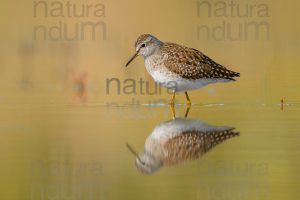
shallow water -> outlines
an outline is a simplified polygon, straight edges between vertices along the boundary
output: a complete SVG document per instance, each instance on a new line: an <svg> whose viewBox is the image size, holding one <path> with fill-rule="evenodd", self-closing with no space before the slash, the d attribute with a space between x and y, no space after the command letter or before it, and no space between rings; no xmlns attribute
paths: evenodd
<svg viewBox="0 0 300 200"><path fill-rule="evenodd" d="M233 127L241 134L217 145L197 159L186 161L170 166L163 166L153 174L144 174L137 170L134 163L135 158L126 147L127 142L139 152L143 152L145 141L156 125L172 119L172 115L168 106L145 106L141 105L111 106L89 104L83 105L46 103L36 104L17 104L8 102L2 107L0 144L1 156L1 179L2 199L155 199L282 199L298 199L299 175L299 120L299 105L285 105L282 111L279 105L262 105L258 104L240 105L231 104L193 105L187 119L196 119L214 126L228 126ZM184 105L176 106L176 117L184 117L186 109Z"/></svg>
<svg viewBox="0 0 300 200"><path fill-rule="evenodd" d="M299 91L300 57L299 1L294 0L282 1L263 0L259 1L176 1L172 0L132 1L111 0L91 1L76 0L64 1L21 1L1 0L0 13L1 30L0 49L0 200L144 200L151 199L232 200L258 199L265 200L300 199L300 163L299 159L300 149L300 95ZM242 75L235 82L209 85L199 90L189 92L193 105L187 118L180 125L173 122L171 110L166 104L170 98L165 89L158 90L144 67L143 58L138 58L125 69L125 64L135 51L134 44L137 37L144 33L151 33L163 41L173 42L198 49L217 62ZM152 140L167 144L176 152L182 152L181 157L163 157L158 148L152 148L151 174L142 174L135 165L135 157L126 146L127 142L136 152L143 153L145 142L155 128L164 127L166 135L170 136L172 127L164 126L173 123L184 131L170 140ZM208 123L211 127L222 126L234 127L239 134L216 145L205 131L201 123ZM177 94L176 116L184 118L186 110L183 94ZM80 18L68 15L68 2L79 14L82 7L91 11ZM194 160L185 159L184 149L199 153ZM95 30L81 24L100 23ZM197 127L188 131L190 121ZM93 12L95 8L104 8L97 13Z"/></svg>

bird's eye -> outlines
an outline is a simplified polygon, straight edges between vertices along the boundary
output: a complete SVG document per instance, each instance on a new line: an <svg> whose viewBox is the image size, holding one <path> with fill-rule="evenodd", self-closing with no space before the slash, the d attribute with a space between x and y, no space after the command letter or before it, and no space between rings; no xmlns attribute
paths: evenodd
<svg viewBox="0 0 300 200"><path fill-rule="evenodd" d="M145 47L145 44L143 44L142 43L141 48Z"/></svg>

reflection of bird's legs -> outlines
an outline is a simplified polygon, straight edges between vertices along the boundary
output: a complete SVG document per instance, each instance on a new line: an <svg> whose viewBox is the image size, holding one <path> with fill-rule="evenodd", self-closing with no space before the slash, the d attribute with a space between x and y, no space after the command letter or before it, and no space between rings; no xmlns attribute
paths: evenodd
<svg viewBox="0 0 300 200"><path fill-rule="evenodd" d="M187 100L187 104L190 108L191 105L191 102L189 97L187 91L185 91L185 95Z"/></svg>
<svg viewBox="0 0 300 200"><path fill-rule="evenodd" d="M185 114L185 118L187 118L191 107L189 106L187 106Z"/></svg>
<svg viewBox="0 0 300 200"><path fill-rule="evenodd" d="M172 96L172 98L169 104L174 107L175 95L175 91L174 89Z"/></svg>
<svg viewBox="0 0 300 200"><path fill-rule="evenodd" d="M191 102L189 97L187 91L185 91L186 98L187 100L187 104L186 102L187 106L186 113L185 114L186 119L187 117L191 106Z"/></svg>
<svg viewBox="0 0 300 200"><path fill-rule="evenodd" d="M173 119L175 119L175 107L174 109L175 102L174 104L175 98L175 90L173 90L172 98L169 104L170 104L171 111L172 113Z"/></svg>
<svg viewBox="0 0 300 200"><path fill-rule="evenodd" d="M175 109L174 105L170 105L171 110L173 119L175 119L176 116Z"/></svg>

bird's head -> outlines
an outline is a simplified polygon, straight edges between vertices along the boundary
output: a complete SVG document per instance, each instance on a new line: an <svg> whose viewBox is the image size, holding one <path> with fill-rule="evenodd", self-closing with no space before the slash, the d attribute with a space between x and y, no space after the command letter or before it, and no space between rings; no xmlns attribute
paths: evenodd
<svg viewBox="0 0 300 200"><path fill-rule="evenodd" d="M154 157L147 153L146 152L142 154L138 154L129 144L126 144L127 148L136 156L135 164L138 170L142 172L143 173L147 174L151 174L159 169L164 164L159 160L155 159Z"/></svg>
<svg viewBox="0 0 300 200"><path fill-rule="evenodd" d="M147 174L151 174L156 171L162 167L162 163L161 161L156 159L150 155L149 155L146 153L142 154L140 154L137 158L136 156L135 164L138 170L143 173Z"/></svg>
<svg viewBox="0 0 300 200"><path fill-rule="evenodd" d="M144 34L140 36L139 36L137 40L136 39L135 48L136 52L127 63L126 66L127 67L138 55L142 55L145 58L153 54L157 49L161 47L163 43L154 36L149 34Z"/></svg>

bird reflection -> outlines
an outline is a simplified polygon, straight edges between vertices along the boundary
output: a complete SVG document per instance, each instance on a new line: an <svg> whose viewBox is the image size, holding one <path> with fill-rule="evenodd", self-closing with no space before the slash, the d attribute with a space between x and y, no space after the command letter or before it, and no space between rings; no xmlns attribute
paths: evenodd
<svg viewBox="0 0 300 200"><path fill-rule="evenodd" d="M144 152L140 154L136 153L134 149L128 144L126 145L129 149L136 157L135 164L138 170L146 174L150 174L158 170L162 167L175 165L187 160L194 160L200 157L212 148L228 139L239 135L239 132L235 131L235 127L225 126L220 126L210 125L202 121L196 119L180 118L174 118L174 119L158 124L145 141Z"/></svg>

